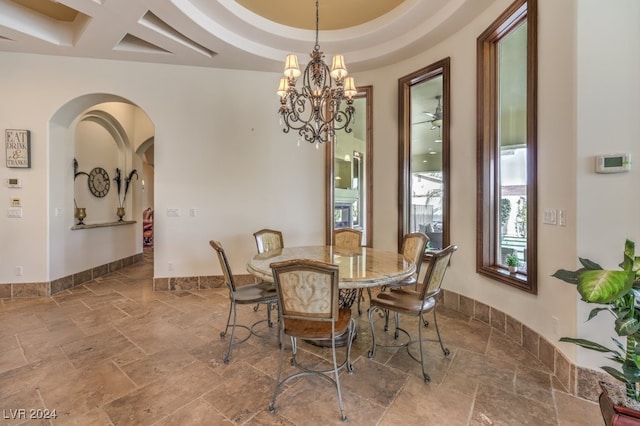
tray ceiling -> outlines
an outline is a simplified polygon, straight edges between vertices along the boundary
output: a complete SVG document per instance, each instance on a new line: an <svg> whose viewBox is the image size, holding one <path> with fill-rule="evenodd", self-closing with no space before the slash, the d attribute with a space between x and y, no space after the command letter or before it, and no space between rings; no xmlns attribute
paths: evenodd
<svg viewBox="0 0 640 426"><path fill-rule="evenodd" d="M315 42L315 2L311 0L85 0L0 0L0 51L213 67L270 71L280 71L286 53L297 53L304 59L312 49ZM325 54L343 53L350 71L361 71L386 65L405 59L436 44L456 32L491 4L493 0L321 0L320 5L320 45Z"/></svg>

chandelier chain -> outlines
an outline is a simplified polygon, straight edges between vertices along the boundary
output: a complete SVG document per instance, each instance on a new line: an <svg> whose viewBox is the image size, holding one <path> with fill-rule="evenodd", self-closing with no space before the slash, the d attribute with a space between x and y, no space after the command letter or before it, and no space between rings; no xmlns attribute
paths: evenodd
<svg viewBox="0 0 640 426"><path fill-rule="evenodd" d="M315 29L316 27L315 36L315 43L314 50L318 51L320 49L319 40L319 0L316 0L316 16Z"/></svg>

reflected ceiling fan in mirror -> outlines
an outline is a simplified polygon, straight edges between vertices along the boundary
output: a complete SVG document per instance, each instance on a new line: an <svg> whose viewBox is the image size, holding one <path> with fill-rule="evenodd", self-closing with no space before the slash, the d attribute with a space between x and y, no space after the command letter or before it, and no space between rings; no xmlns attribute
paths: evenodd
<svg viewBox="0 0 640 426"><path fill-rule="evenodd" d="M443 117L441 100L442 96L438 95L434 97L437 99L438 103L434 112L427 112L421 113L427 115L430 119L413 123L412 124L414 125L427 123L431 123L432 126L430 130L440 129L442 125L442 117Z"/></svg>

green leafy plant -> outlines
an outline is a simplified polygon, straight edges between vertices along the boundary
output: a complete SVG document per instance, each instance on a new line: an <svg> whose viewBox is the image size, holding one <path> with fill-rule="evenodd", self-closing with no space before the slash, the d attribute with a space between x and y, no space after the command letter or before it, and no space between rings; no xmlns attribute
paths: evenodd
<svg viewBox="0 0 640 426"><path fill-rule="evenodd" d="M519 261L515 253L509 253L505 258L505 264L510 267L517 267L519 263Z"/></svg>
<svg viewBox="0 0 640 426"><path fill-rule="evenodd" d="M507 224L510 216L511 210L511 204L510 200L505 198L501 198L500 203L500 217L501 225L504 226Z"/></svg>
<svg viewBox="0 0 640 426"><path fill-rule="evenodd" d="M640 393L637 386L640 381L640 307L637 303L637 299L640 294L640 257L635 257L635 243L626 239L623 260L620 266L623 270L605 270L598 264L588 259L578 258L583 267L575 271L561 269L555 272L553 276L564 281L575 285L583 301L607 306L594 308L590 313L587 321L595 317L598 313L605 311L611 313L615 319L614 328L617 335L621 337L626 337L626 345L616 338L612 338L617 349L612 349L597 343L585 339L562 337L560 341L573 343L587 349L610 354L609 358L620 365L620 370L606 365L600 368L625 384L626 396L640 402Z"/></svg>

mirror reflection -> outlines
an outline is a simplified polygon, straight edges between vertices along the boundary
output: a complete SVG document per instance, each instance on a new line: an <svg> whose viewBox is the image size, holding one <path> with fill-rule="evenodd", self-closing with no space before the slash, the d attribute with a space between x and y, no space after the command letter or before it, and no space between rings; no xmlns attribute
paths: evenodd
<svg viewBox="0 0 640 426"><path fill-rule="evenodd" d="M413 85L410 89L411 103L410 186L411 199L409 217L409 232L424 232L429 238L428 248L443 249L442 241L443 229L443 197L442 126L443 122L442 75L435 77Z"/></svg>
<svg viewBox="0 0 640 426"><path fill-rule="evenodd" d="M333 220L331 233L334 229L351 228L356 229L362 232L362 238L361 245L370 245L371 239L370 223L371 219L370 197L371 179L371 151L370 106L368 101L371 91L370 87L358 88L359 92L354 101L354 105L356 112L355 118L351 125L353 131L348 133L343 130L336 132L336 139L332 146L328 147L332 162L329 166L332 171L333 195L330 201Z"/></svg>

